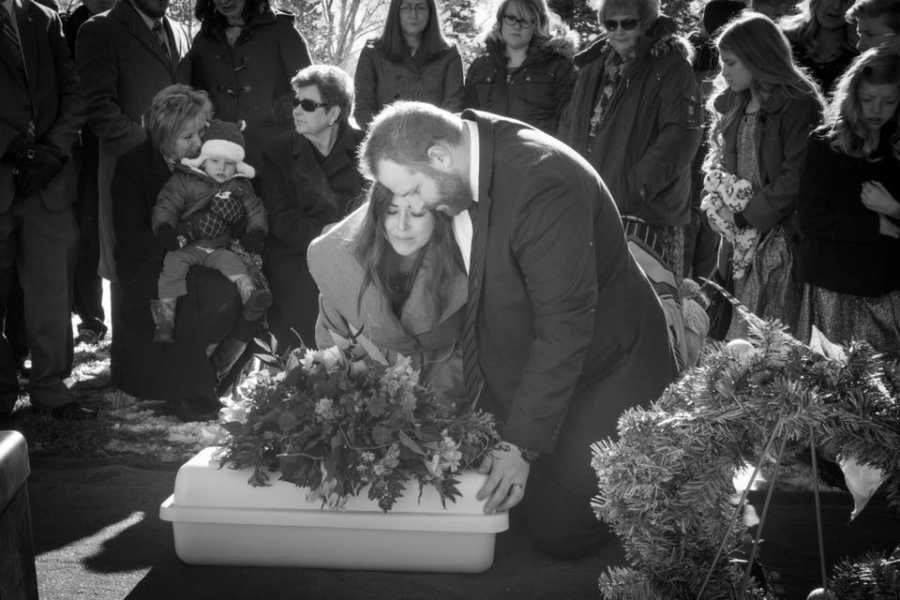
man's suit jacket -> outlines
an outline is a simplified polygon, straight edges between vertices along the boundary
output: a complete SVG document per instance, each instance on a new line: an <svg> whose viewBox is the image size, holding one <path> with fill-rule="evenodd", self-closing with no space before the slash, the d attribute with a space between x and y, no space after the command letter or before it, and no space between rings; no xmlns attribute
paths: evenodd
<svg viewBox="0 0 900 600"><path fill-rule="evenodd" d="M619 215L608 190L594 169L571 148L542 132L520 122L469 109L461 117L477 123L480 147L478 204L473 248L484 242L484 253L473 251L469 282L469 302L477 302L477 349L485 381L484 406L501 414L503 439L527 449L547 453L569 446L564 470L573 471L582 486L590 486L588 444L614 433L616 421L623 408L652 401L674 376L674 365L662 310L652 288L628 250Z"/></svg>
<svg viewBox="0 0 900 600"><path fill-rule="evenodd" d="M5 154L10 143L29 129L29 124L33 121L36 141L54 147L69 156L84 119L84 104L79 92L78 79L63 36L60 18L55 12L30 0L14 0L15 13L28 76L24 75L4 45L0 49L0 148L0 156ZM70 159L61 172L40 192L46 209L59 210L74 202L75 170ZM0 162L0 215L8 210L13 200L13 182L12 165Z"/></svg>
<svg viewBox="0 0 900 600"><path fill-rule="evenodd" d="M128 0L120 0L111 10L94 16L79 29L76 44L77 63L88 105L88 124L99 140L99 214L100 262L98 271L101 276L112 281L117 280L114 256L115 235L111 207L110 188L117 158L138 145L147 137L142 124L142 117L160 90L176 82L177 65L189 49L189 38L180 25L164 17L164 25L169 38L169 46L174 55L170 61L161 48L156 37Z"/></svg>
<svg viewBox="0 0 900 600"><path fill-rule="evenodd" d="M118 156L139 144L146 136L140 120L149 107L155 94L165 87L176 82L177 65L189 49L190 39L180 25L164 16L164 25L169 37L169 46L175 56L170 61L163 52L154 33L150 30L128 0L121 0L109 11L96 15L85 23L79 31L76 46L77 64L88 106L88 123L106 150Z"/></svg>

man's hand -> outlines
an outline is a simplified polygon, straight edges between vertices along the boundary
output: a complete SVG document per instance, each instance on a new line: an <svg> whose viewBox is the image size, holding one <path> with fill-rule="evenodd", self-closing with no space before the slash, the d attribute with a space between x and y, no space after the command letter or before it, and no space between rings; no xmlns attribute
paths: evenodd
<svg viewBox="0 0 900 600"><path fill-rule="evenodd" d="M895 238L900 238L900 227L883 215L879 215L879 234Z"/></svg>
<svg viewBox="0 0 900 600"><path fill-rule="evenodd" d="M516 445L506 442L501 442L487 455L479 468L479 472L490 475L475 497L480 500L488 499L484 507L485 514L508 510L520 503L524 497L526 485L530 471L530 465L523 457L521 451Z"/></svg>

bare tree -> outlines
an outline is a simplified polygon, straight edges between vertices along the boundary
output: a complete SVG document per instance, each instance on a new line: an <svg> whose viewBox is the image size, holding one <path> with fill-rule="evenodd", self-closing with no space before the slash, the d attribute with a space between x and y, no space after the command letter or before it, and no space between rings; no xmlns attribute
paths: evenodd
<svg viewBox="0 0 900 600"><path fill-rule="evenodd" d="M338 65L351 72L355 67L355 60L362 45L366 39L377 35L381 31L389 0L281 0L281 7L295 14L297 19L297 27L307 40L314 62Z"/></svg>

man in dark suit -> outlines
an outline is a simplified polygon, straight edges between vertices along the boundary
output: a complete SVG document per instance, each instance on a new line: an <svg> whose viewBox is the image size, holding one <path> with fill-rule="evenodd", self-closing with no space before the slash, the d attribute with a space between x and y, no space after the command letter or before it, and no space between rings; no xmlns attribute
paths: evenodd
<svg viewBox="0 0 900 600"><path fill-rule="evenodd" d="M69 374L72 358L72 334L70 320L71 295L69 285L72 252L78 234L72 209L76 172L70 155L84 117L78 81L63 35L60 17L53 11L30 0L3 0L0 10L0 87L3 91L0 106L0 321L5 314L13 273L17 273L25 296L25 331L33 359L28 389L34 407L49 409L57 417L91 416L90 412L79 408L64 381ZM16 400L18 387L12 350L5 336L0 338L0 417L9 417Z"/></svg>
<svg viewBox="0 0 900 600"><path fill-rule="evenodd" d="M80 319L77 341L92 341L103 338L106 333L105 314L102 302L102 282L98 274L99 252L98 213L99 199L98 182L99 148L97 139L89 127L82 127L80 144L76 148L78 167L77 199L75 205L76 216L79 228L79 237L73 275L73 311ZM81 26L94 15L110 9L114 4L114 0L86 0L73 11L62 16L64 34L74 61L77 35Z"/></svg>
<svg viewBox="0 0 900 600"><path fill-rule="evenodd" d="M79 30L76 46L77 66L88 105L88 124L100 142L99 173L99 194L100 275L111 281L116 281L113 255L114 237L109 189L115 168L116 159L142 142L146 136L140 120L157 92L176 81L177 66L189 49L190 41L182 27L165 16L169 0L120 0L112 9L91 18Z"/></svg>
<svg viewBox="0 0 900 600"><path fill-rule="evenodd" d="M558 557L578 557L609 540L609 533L594 517L589 502L598 489L590 464L590 444L613 435L621 410L654 400L676 374L662 309L643 273L630 255L617 209L600 176L577 153L554 138L519 122L469 109L460 117L423 103L397 103L377 116L362 147L363 168L390 190L420 206L452 215L457 243L469 275L469 296L462 342L466 387L477 404L493 412L501 423L502 442L481 467L489 476L479 495L488 513L521 505L536 546Z"/></svg>

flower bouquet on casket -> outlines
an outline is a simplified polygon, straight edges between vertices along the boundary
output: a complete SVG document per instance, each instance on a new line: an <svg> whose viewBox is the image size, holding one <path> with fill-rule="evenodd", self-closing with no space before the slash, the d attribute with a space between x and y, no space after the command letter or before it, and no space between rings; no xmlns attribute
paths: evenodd
<svg viewBox="0 0 900 600"><path fill-rule="evenodd" d="M237 469L252 468L251 486L267 485L271 472L280 471L280 478L309 490L309 501L321 500L324 508L341 509L349 497L358 495L367 487L368 497L387 513L411 482L418 482L420 499L424 485L434 485L443 505L459 496L455 474L477 466L483 456L500 440L491 414L469 409L462 411L442 402L419 381L419 374L407 357L398 356L391 364L357 356L359 350L352 343L345 348L333 347L324 350L294 349L283 358L269 356L268 365L248 375L221 413L229 438L217 455L221 464Z"/></svg>

